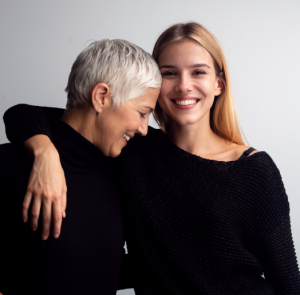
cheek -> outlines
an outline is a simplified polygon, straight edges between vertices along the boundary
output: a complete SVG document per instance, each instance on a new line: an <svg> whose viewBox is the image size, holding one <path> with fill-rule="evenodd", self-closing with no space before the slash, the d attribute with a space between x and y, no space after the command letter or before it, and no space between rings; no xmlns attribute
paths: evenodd
<svg viewBox="0 0 300 295"><path fill-rule="evenodd" d="M166 111L167 110L167 106L166 99L167 101L165 94L164 96L163 94L159 96L158 101L159 104L162 109L162 110Z"/></svg>
<svg viewBox="0 0 300 295"><path fill-rule="evenodd" d="M215 83L209 79L202 80L202 81L196 84L196 87L201 94L207 99L211 99L214 98L215 94Z"/></svg>
<svg viewBox="0 0 300 295"><path fill-rule="evenodd" d="M164 110L168 108L168 103L170 103L172 102L168 99L173 96L171 95L174 88L174 82L171 80L163 80L161 87L161 90L158 98L158 102L162 109Z"/></svg>
<svg viewBox="0 0 300 295"><path fill-rule="evenodd" d="M159 97L163 97L165 96L173 90L174 86L174 82L172 80L168 80L164 79L166 80L163 79L162 81L160 93Z"/></svg>
<svg viewBox="0 0 300 295"><path fill-rule="evenodd" d="M134 131L138 129L141 124L140 125L140 120L132 120L128 126L128 129L126 130L133 131Z"/></svg>
<svg viewBox="0 0 300 295"><path fill-rule="evenodd" d="M123 126L123 130L126 131L132 131L137 130L140 124L140 115L138 114L128 114L123 122L124 122Z"/></svg>

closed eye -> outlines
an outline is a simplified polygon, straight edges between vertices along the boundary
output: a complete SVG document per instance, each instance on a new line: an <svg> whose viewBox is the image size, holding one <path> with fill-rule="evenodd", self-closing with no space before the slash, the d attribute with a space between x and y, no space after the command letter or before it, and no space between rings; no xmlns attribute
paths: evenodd
<svg viewBox="0 0 300 295"><path fill-rule="evenodd" d="M148 114L146 113L142 113L140 112L141 117L144 119L146 118L144 117Z"/></svg>

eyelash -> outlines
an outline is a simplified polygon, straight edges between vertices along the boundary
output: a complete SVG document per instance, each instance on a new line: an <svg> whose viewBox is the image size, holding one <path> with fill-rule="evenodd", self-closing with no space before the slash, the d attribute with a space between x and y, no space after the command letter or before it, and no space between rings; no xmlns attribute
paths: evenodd
<svg viewBox="0 0 300 295"><path fill-rule="evenodd" d="M165 72L160 75L164 76L175 76L175 73L173 72ZM201 71L196 71L192 74L199 73L201 73L201 76L203 74L207 74L205 72Z"/></svg>
<svg viewBox="0 0 300 295"><path fill-rule="evenodd" d="M173 74L175 74L171 72L165 72L160 75L165 76Z"/></svg>
<svg viewBox="0 0 300 295"><path fill-rule="evenodd" d="M140 113L141 117L144 119L145 119L145 115L147 114L144 113Z"/></svg>
<svg viewBox="0 0 300 295"><path fill-rule="evenodd" d="M198 71L194 72L197 73L206 74L204 71Z"/></svg>

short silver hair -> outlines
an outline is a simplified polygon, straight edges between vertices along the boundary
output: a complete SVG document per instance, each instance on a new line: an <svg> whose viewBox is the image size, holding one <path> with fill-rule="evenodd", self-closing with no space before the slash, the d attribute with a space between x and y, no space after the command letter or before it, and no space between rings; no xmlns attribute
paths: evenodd
<svg viewBox="0 0 300 295"><path fill-rule="evenodd" d="M161 84L161 75L157 65L152 56L140 47L125 40L116 39L112 40L104 39L105 40L96 41L92 43L81 52L76 59L72 67L69 77L66 89L68 99L67 104L67 108L87 105L91 98L91 93L94 86L101 82L108 84L111 90L112 100L113 106L120 106L125 102L143 95L148 88L155 88L160 90Z"/></svg>

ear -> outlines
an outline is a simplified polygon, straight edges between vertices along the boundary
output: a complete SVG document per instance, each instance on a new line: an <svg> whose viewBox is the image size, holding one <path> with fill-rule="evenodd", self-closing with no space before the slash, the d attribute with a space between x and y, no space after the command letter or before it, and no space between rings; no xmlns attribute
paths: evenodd
<svg viewBox="0 0 300 295"><path fill-rule="evenodd" d="M215 96L219 96L221 93L222 95L222 93L224 89L224 85L221 78L219 77L217 77L216 86L215 92ZM224 74L221 71L220 75Z"/></svg>
<svg viewBox="0 0 300 295"><path fill-rule="evenodd" d="M94 108L97 113L101 113L104 107L110 107L112 104L112 99L110 90L109 86L105 83L102 83L102 82L95 85L92 90L91 97L91 102Z"/></svg>

